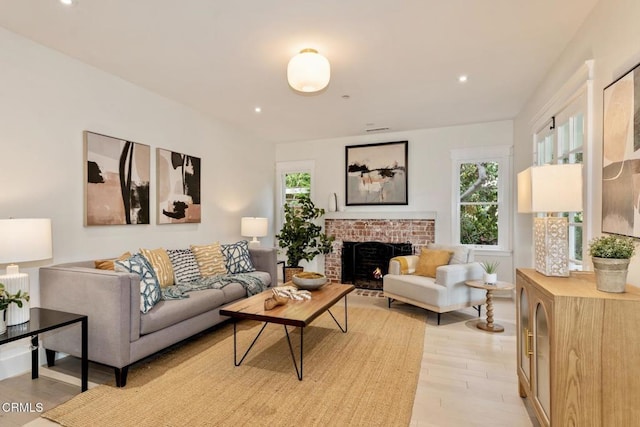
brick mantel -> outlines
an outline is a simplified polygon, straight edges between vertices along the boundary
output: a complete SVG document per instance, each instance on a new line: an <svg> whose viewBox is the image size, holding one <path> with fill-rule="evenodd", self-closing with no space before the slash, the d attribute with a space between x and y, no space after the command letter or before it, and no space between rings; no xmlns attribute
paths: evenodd
<svg viewBox="0 0 640 427"><path fill-rule="evenodd" d="M331 236L335 236L332 253L325 256L325 275L333 281L341 281L341 260L343 241L361 242L374 241L389 243L412 243L415 252L419 251L419 248L435 241L435 212L394 213L330 212L325 215L325 232Z"/></svg>

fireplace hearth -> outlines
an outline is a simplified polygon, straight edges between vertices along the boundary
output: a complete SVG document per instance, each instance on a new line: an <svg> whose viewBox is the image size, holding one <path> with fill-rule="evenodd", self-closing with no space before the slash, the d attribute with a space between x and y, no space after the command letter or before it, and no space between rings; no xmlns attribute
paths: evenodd
<svg viewBox="0 0 640 427"><path fill-rule="evenodd" d="M411 243L389 243L374 241L368 242L343 242L341 262L341 271L342 273L341 282L353 284L358 288L382 290L382 278L388 271L389 260L396 256L412 254L413 250Z"/></svg>

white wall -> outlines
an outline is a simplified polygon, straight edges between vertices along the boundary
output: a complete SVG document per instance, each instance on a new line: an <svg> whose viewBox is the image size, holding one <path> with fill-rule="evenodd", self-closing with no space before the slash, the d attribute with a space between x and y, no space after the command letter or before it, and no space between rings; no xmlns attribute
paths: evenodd
<svg viewBox="0 0 640 427"><path fill-rule="evenodd" d="M451 243L452 227L452 168L451 150L462 148L500 146L513 146L513 124L511 120L487 123L371 135L279 144L276 147L276 161L315 160L314 201L318 207L328 208L329 195L335 192L338 196L338 203L344 205L345 201L345 146L351 145L409 140L408 184L409 206L353 206L345 207L346 212L386 212L433 211L437 212L436 227L436 242L445 244ZM510 257L500 259L502 268L512 265ZM511 268L506 268L505 274L511 274Z"/></svg>
<svg viewBox="0 0 640 427"><path fill-rule="evenodd" d="M188 108L0 28L0 180L3 184L0 193L0 218L17 217L45 217L53 219L54 260L23 265L31 277L32 306L39 305L38 266L69 261L110 257L126 251L136 251L141 247L184 247L191 243L230 242L240 239L240 216L261 216L273 218L274 147L228 126L205 117ZM83 129L149 145L152 149L151 168L151 225L83 227ZM202 161L202 224L155 225L155 148L164 148L200 157ZM16 352L3 345L0 349L0 379L15 370L17 365L6 362L7 355ZM273 245L273 223L268 237L262 239L265 245Z"/></svg>
<svg viewBox="0 0 640 427"><path fill-rule="evenodd" d="M531 164L532 157L531 134L531 122L534 117L562 86L586 60L594 59L593 138L591 146L586 146L585 161L592 165L590 172L592 193L590 203L587 207L591 214L587 219L586 229L592 229L591 235L585 236L585 243L590 238L601 234L601 188L602 146L602 94L605 87L640 62L640 3L636 0L601 0L597 5L559 58L535 93L515 120L514 173L519 172ZM517 215L515 223L516 242L514 262L516 266L529 267L533 265L532 258L531 219L530 215ZM632 260L629 277L629 283L640 285L640 257L636 256ZM591 269L590 263L587 259L586 266Z"/></svg>

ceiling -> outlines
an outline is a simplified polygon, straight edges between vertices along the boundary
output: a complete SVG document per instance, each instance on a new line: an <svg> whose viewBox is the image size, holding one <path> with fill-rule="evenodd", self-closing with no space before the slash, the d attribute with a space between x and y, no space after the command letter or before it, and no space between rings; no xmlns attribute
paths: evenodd
<svg viewBox="0 0 640 427"><path fill-rule="evenodd" d="M282 142L367 134L366 129L387 128L398 131L514 118L598 0L268 0L79 0L70 8L54 0L0 0L0 26L206 114L255 134L260 140ZM288 60L298 51L309 46L329 58L333 72L328 88L316 95L301 95L290 89L285 78ZM458 83L458 75L468 75L467 83ZM253 111L259 105L262 113Z"/></svg>

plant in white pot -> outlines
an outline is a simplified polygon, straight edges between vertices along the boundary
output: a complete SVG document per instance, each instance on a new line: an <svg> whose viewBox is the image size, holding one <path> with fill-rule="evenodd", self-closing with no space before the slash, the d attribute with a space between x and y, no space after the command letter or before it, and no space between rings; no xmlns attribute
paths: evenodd
<svg viewBox="0 0 640 427"><path fill-rule="evenodd" d="M620 293L625 292L626 281L630 259L635 254L635 243L633 238L615 235L599 236L593 239L589 243L589 254L592 258L593 263L596 276L596 286L598 290L606 292Z"/></svg>
<svg viewBox="0 0 640 427"><path fill-rule="evenodd" d="M485 261L480 263L484 271L483 279L485 284L489 284L493 285L497 283L497 268L499 265L499 261Z"/></svg>
<svg viewBox="0 0 640 427"><path fill-rule="evenodd" d="M29 301L30 298L28 293L20 290L15 294L11 294L6 291L4 285L0 282L0 334L5 333L7 328L6 324L5 313L6 310L11 303L15 303L18 307L22 307L24 301Z"/></svg>

